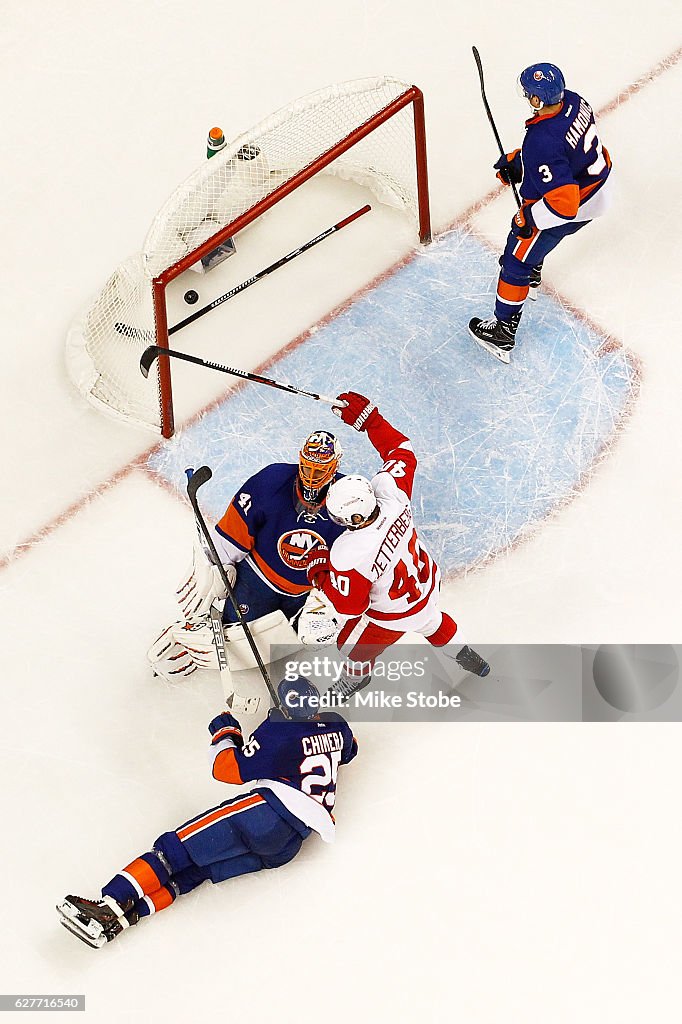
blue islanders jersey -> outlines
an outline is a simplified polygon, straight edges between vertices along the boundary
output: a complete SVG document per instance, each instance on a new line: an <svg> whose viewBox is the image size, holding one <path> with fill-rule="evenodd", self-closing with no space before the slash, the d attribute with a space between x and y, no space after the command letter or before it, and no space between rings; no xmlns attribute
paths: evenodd
<svg viewBox="0 0 682 1024"><path fill-rule="evenodd" d="M329 711L309 721L297 722L286 719L280 710L272 709L268 717L255 731L241 749L235 742L242 734L236 719L213 736L214 761L213 776L219 781L234 784L256 782L256 790L272 793L298 819L313 828L328 842L333 838L334 824L332 813L336 798L338 766L348 764L357 754L357 745L349 725L341 715Z"/></svg>
<svg viewBox="0 0 682 1024"><path fill-rule="evenodd" d="M232 563L245 557L250 566L272 590L289 595L302 595L310 590L302 560L315 543L323 542L330 546L345 529L331 521L324 505L312 513L299 502L296 491L299 466L288 464L271 464L249 478L233 499L216 527L218 538L217 546Z"/></svg>
<svg viewBox="0 0 682 1024"><path fill-rule="evenodd" d="M574 219L581 205L600 188L610 173L611 161L608 151L603 147L599 138L592 109L585 99L574 92L566 90L560 109L554 114L539 114L526 121L526 132L521 151L523 171L520 193L525 202L534 203L533 216L536 226L542 230L563 224Z"/></svg>

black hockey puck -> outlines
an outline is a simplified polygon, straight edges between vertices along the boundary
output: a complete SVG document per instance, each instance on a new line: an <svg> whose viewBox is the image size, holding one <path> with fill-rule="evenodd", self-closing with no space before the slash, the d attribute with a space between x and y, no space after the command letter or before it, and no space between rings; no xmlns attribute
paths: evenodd
<svg viewBox="0 0 682 1024"><path fill-rule="evenodd" d="M190 304L194 304L198 301L199 297L197 291L193 290L188 290L184 295L184 299L186 303Z"/></svg>

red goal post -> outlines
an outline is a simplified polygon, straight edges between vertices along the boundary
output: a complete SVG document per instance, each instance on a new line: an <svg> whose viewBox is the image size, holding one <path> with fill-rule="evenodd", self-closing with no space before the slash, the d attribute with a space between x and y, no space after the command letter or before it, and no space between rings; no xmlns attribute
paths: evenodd
<svg viewBox="0 0 682 1024"><path fill-rule="evenodd" d="M169 357L159 356L156 374L145 380L139 372L139 358L149 343L168 348L168 316L166 296L167 285L228 239L238 234L316 174L331 173L367 186L380 201L403 210L413 218L423 245L431 240L423 95L418 88L388 77L341 83L302 98L275 113L201 165L169 198L157 215L146 238L142 252L120 266L91 305L74 321L67 338L67 367L73 383L98 409L159 431L167 439L175 430Z"/></svg>

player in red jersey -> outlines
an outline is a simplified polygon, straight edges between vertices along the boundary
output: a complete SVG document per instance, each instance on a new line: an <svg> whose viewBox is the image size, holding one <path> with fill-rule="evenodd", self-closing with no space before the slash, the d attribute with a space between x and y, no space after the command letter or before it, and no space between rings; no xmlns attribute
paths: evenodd
<svg viewBox="0 0 682 1024"><path fill-rule="evenodd" d="M347 658L344 674L333 690L346 697L369 683L373 661L406 632L420 633L435 647L444 647L456 637L457 624L438 607L441 576L438 566L418 538L410 503L417 460L409 439L380 415L375 405L362 395L350 391L339 396L340 407L334 409L346 424L366 433L384 462L381 471L370 480L360 476L346 476L332 485L327 495L327 512L334 521L345 526L347 530L333 542L331 549L319 544L306 558L309 582L321 590L339 613L348 617L339 634L336 644ZM490 666L472 649L463 645L454 657L463 669L484 677Z"/></svg>

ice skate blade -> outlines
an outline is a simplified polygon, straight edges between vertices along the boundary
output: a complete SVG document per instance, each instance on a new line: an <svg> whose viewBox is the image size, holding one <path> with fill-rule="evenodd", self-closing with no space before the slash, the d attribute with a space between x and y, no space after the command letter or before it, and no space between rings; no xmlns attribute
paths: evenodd
<svg viewBox="0 0 682 1024"><path fill-rule="evenodd" d="M482 339L478 338L470 328L469 329L470 337L481 347L497 358L500 361L505 364L510 364L510 352L500 349L496 346Z"/></svg>
<svg viewBox="0 0 682 1024"><path fill-rule="evenodd" d="M106 935L102 932L100 936L95 938L87 932L82 930L77 923L62 914L59 906L57 906L60 916L60 924L84 943L92 948L101 948L107 943Z"/></svg>
<svg viewBox="0 0 682 1024"><path fill-rule="evenodd" d="M96 949L105 944L107 940L105 932L101 924L91 919L83 919L83 915L79 912L77 908L67 901L57 904L56 908L62 924Z"/></svg>
<svg viewBox="0 0 682 1024"><path fill-rule="evenodd" d="M538 297L539 287L534 288L529 288L528 298L532 301L536 301Z"/></svg>

